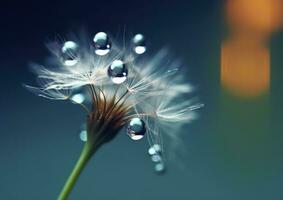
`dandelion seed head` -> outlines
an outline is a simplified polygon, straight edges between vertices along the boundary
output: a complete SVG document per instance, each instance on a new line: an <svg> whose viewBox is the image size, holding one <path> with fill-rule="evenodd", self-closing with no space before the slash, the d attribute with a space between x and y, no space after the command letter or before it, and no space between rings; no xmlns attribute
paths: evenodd
<svg viewBox="0 0 283 200"><path fill-rule="evenodd" d="M172 62L167 49L162 49L155 55L150 58L146 55L141 55L146 51L145 38L141 33L134 36L129 47L125 45L120 46L104 32L99 32L91 38L84 37L83 40L87 40L86 44L78 42L81 40L67 40L60 45L56 45L52 50L55 54L54 59L53 66L47 66L35 65L33 68L37 76L39 87L29 86L25 86L31 91L45 98L56 100L68 100L82 106L87 113L87 128L88 136L93 137L101 144L111 141L125 125L127 134L134 140L138 140L142 138L146 135L150 145L149 153L154 161L159 162L155 165L158 171L165 171L163 156L164 155L163 138L170 138L171 142L180 141L178 132L183 125L187 124L197 117L196 110L204 105L190 99L186 96L191 93L194 88L186 80L178 62ZM84 93L75 93L80 88L85 88ZM107 131L107 135L103 134L101 130Z"/></svg>

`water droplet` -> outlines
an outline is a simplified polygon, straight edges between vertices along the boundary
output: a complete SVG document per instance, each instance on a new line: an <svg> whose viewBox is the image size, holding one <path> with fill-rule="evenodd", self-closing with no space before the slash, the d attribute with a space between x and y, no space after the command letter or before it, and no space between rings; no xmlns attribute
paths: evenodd
<svg viewBox="0 0 283 200"><path fill-rule="evenodd" d="M72 66L76 65L79 61L79 48L77 44L75 42L71 41L66 41L63 45L61 51L61 55L63 63L66 66Z"/></svg>
<svg viewBox="0 0 283 200"><path fill-rule="evenodd" d="M128 70L124 62L120 60L114 60L110 66L109 66L108 70L108 74L112 81L116 84L120 84L124 82L127 78L128 72Z"/></svg>
<svg viewBox="0 0 283 200"><path fill-rule="evenodd" d="M71 98L71 100L75 103L80 104L84 102L85 100L85 96L82 94L74 94Z"/></svg>
<svg viewBox="0 0 283 200"><path fill-rule="evenodd" d="M161 156L157 154L155 154L151 156L151 160L154 162L161 162L162 160Z"/></svg>
<svg viewBox="0 0 283 200"><path fill-rule="evenodd" d="M133 38L132 43L133 41L133 48L136 54L143 54L146 50L145 37L141 34L136 34Z"/></svg>
<svg viewBox="0 0 283 200"><path fill-rule="evenodd" d="M146 127L144 121L139 118L135 118L131 119L128 125L127 129L127 133L131 139L135 140L139 140L144 137L144 136L146 132Z"/></svg>
<svg viewBox="0 0 283 200"><path fill-rule="evenodd" d="M87 131L86 130L82 130L79 135L80 140L84 142L88 141L87 140Z"/></svg>
<svg viewBox="0 0 283 200"><path fill-rule="evenodd" d="M98 33L94 36L93 41L95 49L95 53L98 55L102 56L107 54L107 52L108 54L111 48L111 42L107 34L103 32L100 32Z"/></svg>
<svg viewBox="0 0 283 200"><path fill-rule="evenodd" d="M162 151L160 145L156 144L152 145L148 150L149 155L152 155L150 156L157 154L161 154Z"/></svg>
<svg viewBox="0 0 283 200"><path fill-rule="evenodd" d="M162 162L158 163L157 163L154 168L155 172L159 174L160 174L164 173L166 169L164 163Z"/></svg>

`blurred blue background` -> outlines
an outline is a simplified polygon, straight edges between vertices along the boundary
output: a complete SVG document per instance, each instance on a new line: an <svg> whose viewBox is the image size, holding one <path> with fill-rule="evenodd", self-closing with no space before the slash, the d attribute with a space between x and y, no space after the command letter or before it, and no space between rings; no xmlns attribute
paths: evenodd
<svg viewBox="0 0 283 200"><path fill-rule="evenodd" d="M140 32L145 34L150 41L150 48L158 49L168 45L174 56L181 59L188 72L188 78L197 88L197 95L206 106L200 111L201 118L184 130L183 139L187 151L178 162L182 162L185 167L181 167L173 161L169 163L167 174L158 177L154 172L152 164L147 154L147 141L132 142L123 132L112 142L104 146L90 162L81 176L70 198L72 200L82 199L87 200L97 199L104 200L141 200L145 199L160 200L174 199L213 200L264 200L268 199L277 200L283 199L282 185L283 175L282 99L283 32L276 33L270 42L271 56L271 86L269 94L248 101L235 98L222 91L220 85L220 50L225 28L223 24L223 1L218 0L154 1L104 1L70 0L68 1L12 1L0 7L0 113L0 199L11 200L48 200L55 199L79 155L83 143L78 139L78 131L85 118L83 111L76 105L39 98L22 87L22 83L32 83L35 78L28 68L29 62L43 63L48 54L44 44L49 39L54 39L57 34L65 36L71 32L78 33L84 26L91 34L102 30L114 34L124 29L128 32L133 33Z"/></svg>

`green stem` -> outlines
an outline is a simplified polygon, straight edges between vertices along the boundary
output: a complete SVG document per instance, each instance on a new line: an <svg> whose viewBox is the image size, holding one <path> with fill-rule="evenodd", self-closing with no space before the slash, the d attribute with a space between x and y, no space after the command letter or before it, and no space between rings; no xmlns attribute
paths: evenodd
<svg viewBox="0 0 283 200"><path fill-rule="evenodd" d="M76 164L74 168L66 182L57 200L65 200L67 199L75 184L79 176L89 160L94 152L93 149L89 143L86 143Z"/></svg>

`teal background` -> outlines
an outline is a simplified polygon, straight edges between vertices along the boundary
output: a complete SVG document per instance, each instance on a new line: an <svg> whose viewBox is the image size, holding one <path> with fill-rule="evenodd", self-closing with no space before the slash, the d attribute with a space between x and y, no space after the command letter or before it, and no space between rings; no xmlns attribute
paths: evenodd
<svg viewBox="0 0 283 200"><path fill-rule="evenodd" d="M71 1L25 1L11 2L1 5L0 12L0 126L0 199L11 200L48 200L55 199L79 155L82 144L78 138L78 131L85 118L84 114L79 107L63 102L51 101L37 97L22 87L22 83L31 83L35 78L28 68L30 61L42 63L49 54L44 45L48 39L52 39L58 34L65 36L70 32L78 32L84 27L91 33L106 31L114 35L125 28L128 33L143 32L151 42L149 48L156 50L166 45L170 48L174 56L181 59L188 72L188 79L198 88L197 95L206 106L200 111L201 118L184 130L183 139L186 149L180 160L170 162L165 176L157 176L153 171L153 166L147 155L147 141L132 142L123 132L111 143L103 146L86 168L69 199L129 200L159 199L198 200L264 200L268 199L277 200L283 199L282 185L283 173L282 101L283 32L277 32L270 41L271 57L271 88L269 94L247 101L232 96L220 87L219 71L220 63L220 46L225 28L223 22L223 1L218 0L156 1Z"/></svg>

